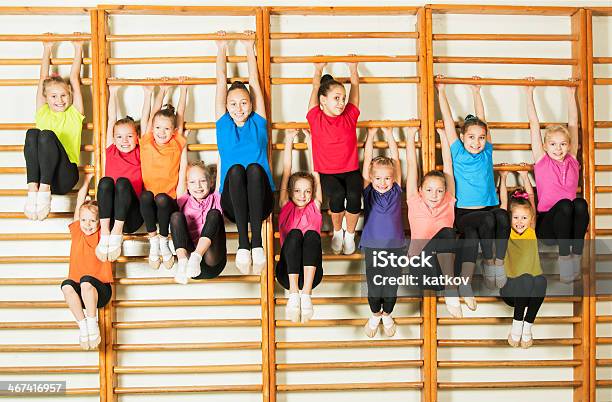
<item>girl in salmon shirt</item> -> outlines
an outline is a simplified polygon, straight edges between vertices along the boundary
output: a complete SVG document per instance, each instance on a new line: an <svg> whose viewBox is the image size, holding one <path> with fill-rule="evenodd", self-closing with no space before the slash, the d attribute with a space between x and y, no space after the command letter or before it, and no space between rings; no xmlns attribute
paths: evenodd
<svg viewBox="0 0 612 402"><path fill-rule="evenodd" d="M585 200L576 196L579 178L580 164L577 159L578 145L578 109L575 96L576 86L567 86L568 118L568 127L554 125L546 129L543 143L540 129L540 125L533 97L535 86L527 86L526 90L531 136L531 147L535 163L534 172L538 195L536 229L537 237L548 245L559 244L559 258L558 262L561 281L567 283L574 281L580 274L580 264L584 243L584 239L589 223L588 205ZM527 77L531 82L534 77Z"/></svg>
<svg viewBox="0 0 612 402"><path fill-rule="evenodd" d="M82 349L96 349L101 340L97 319L97 309L102 308L110 301L112 293L111 283L113 282L111 263L99 261L94 253L100 237L99 226L98 207L96 201L86 201L90 182L94 174L87 174L79 191L77 197L73 221L69 226L71 237L69 272L68 279L64 280L60 286L67 304L79 327L79 342Z"/></svg>
<svg viewBox="0 0 612 402"><path fill-rule="evenodd" d="M105 177L101 178L98 184L97 200L99 204L101 232L100 241L96 249L96 255L102 261L114 261L120 256L123 238L123 233L133 233L142 225L143 221L139 206L139 198L143 189L143 183L141 170L140 149L138 142L138 128L135 121L129 116L117 120L117 86L109 86L109 95L107 134L105 158ZM144 98L141 121L141 131L146 133L151 106L152 86L144 86Z"/></svg>
<svg viewBox="0 0 612 402"><path fill-rule="evenodd" d="M328 74L321 76L326 63L316 63L312 84L312 90L309 102L309 110L306 116L312 134L314 171L319 173L323 191L329 199L333 228L333 236L331 242L332 251L336 254L351 254L355 252L355 229L360 215L363 184L359 166L356 128L359 115L359 76L356 61L348 63L350 74L351 89L347 99L345 87ZM346 217L346 231L343 230L342 222Z"/></svg>
<svg viewBox="0 0 612 402"><path fill-rule="evenodd" d="M290 129L286 131L283 157L283 173L279 198L280 207L279 220L279 226L281 250L279 262L276 267L276 277L280 284L290 291L286 306L287 317L292 321L306 323L312 318L314 312L311 297L312 289L321 282L323 274L321 240L320 234L322 223L321 205L322 195L318 173L298 172L291 174L293 141L299 130ZM310 166L312 162L310 131L303 130L306 136L308 146L307 159Z"/></svg>
<svg viewBox="0 0 612 402"><path fill-rule="evenodd" d="M198 279L209 279L217 277L223 270L226 264L226 235L220 201L221 196L216 190L214 172L201 161L189 163L186 180L187 192L178 194L178 204L180 211L174 212L171 217L171 226L174 246L178 257L178 266L175 281L182 284L186 284L189 278Z"/></svg>
<svg viewBox="0 0 612 402"><path fill-rule="evenodd" d="M177 192L184 193L185 177L187 162L186 131L183 130L184 124L184 115L187 93L187 86L182 83L186 77L179 77L180 98L177 112L169 103L160 108L169 89L168 85L162 85L155 101L152 111L153 115L147 126L147 130L140 142L140 148L142 176L145 189L140 196L140 208L149 237L150 247L148 260L151 267L157 269L162 262L167 269L171 269L174 264L174 258L169 246L168 238L170 219L171 214L179 209L176 199ZM157 229L159 222L159 236Z"/></svg>
<svg viewBox="0 0 612 402"><path fill-rule="evenodd" d="M454 218L455 188L452 161L449 144L443 130L438 130L440 139L443 164L443 171L432 170L425 174L419 184L415 138L418 128L412 127L407 129L406 144L407 178L406 191L408 210L408 218L411 231L411 237L408 254L412 256L417 255L423 251L428 255L434 254L432 270L428 274L436 276L443 273L446 278L452 278L454 274L454 258L456 233L453 228ZM456 285L445 285L445 302L447 309L452 316L458 318L462 317L462 312Z"/></svg>

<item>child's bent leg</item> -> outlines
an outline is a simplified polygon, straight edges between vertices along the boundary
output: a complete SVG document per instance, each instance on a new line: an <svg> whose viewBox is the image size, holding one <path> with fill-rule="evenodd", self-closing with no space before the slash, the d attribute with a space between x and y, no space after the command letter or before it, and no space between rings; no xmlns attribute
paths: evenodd
<svg viewBox="0 0 612 402"><path fill-rule="evenodd" d="M100 230L101 234L99 242L95 250L95 253L98 259L103 262L108 260L108 252L110 232L110 222L112 217L115 194L115 185L114 180L110 177L104 177L99 181L98 186L97 199L99 208Z"/></svg>
<svg viewBox="0 0 612 402"><path fill-rule="evenodd" d="M248 207L246 169L241 165L235 164L227 172L225 177L221 199L221 204L225 215L232 221L236 223L239 241L235 260L235 264L240 273L247 274L251 266L251 247L248 230Z"/></svg>
<svg viewBox="0 0 612 402"><path fill-rule="evenodd" d="M268 217L273 209L273 196L268 177L261 165L253 163L246 168L249 215L249 221L251 225L251 248L253 270L255 274L260 274L266 264L266 255L263 248L261 235L262 221Z"/></svg>
<svg viewBox="0 0 612 402"><path fill-rule="evenodd" d="M40 179L40 169L38 157L38 135L40 131L37 129L29 129L26 133L24 148L24 154L26 165L28 193L24 209L24 213L28 219L36 220L36 202Z"/></svg>
<svg viewBox="0 0 612 402"><path fill-rule="evenodd" d="M157 218L159 225L159 229L160 253L162 257L162 263L167 269L171 269L174 264L174 258L169 246L169 242L168 237L169 233L170 219L172 213L178 211L178 205L176 201L165 193L160 193L155 196L155 202L157 210Z"/></svg>
<svg viewBox="0 0 612 402"><path fill-rule="evenodd" d="M302 254L304 249L303 242L303 235L300 229L292 229L287 235L283 243L281 252L281 256L289 277L290 291L286 307L286 313L288 318L293 322L300 322L301 310L299 288L299 276L303 269L302 262Z"/></svg>
<svg viewBox="0 0 612 402"><path fill-rule="evenodd" d="M588 228L590 215L589 217L588 204L583 198L577 198L572 201L573 205L574 215L572 238L572 254L579 256L582 254L584 245L584 238Z"/></svg>
<svg viewBox="0 0 612 402"><path fill-rule="evenodd" d="M86 310L86 316L87 328L89 339L89 347L93 349L97 348L101 340L97 317L98 299L99 295L94 283L102 284L97 279L87 276L82 278L80 283L81 293Z"/></svg>
<svg viewBox="0 0 612 402"><path fill-rule="evenodd" d="M79 327L79 343L82 349L89 350L89 339L85 315L83 310L83 306L80 294L80 285L72 280L68 279L62 282L61 287L62 292L70 310L74 317Z"/></svg>
<svg viewBox="0 0 612 402"><path fill-rule="evenodd" d="M161 263L159 244L159 238L157 235L157 212L153 193L146 190L142 192L140 200L140 210L144 220L147 232L148 231L150 247L148 259L149 265L154 269L158 269Z"/></svg>
<svg viewBox="0 0 612 402"><path fill-rule="evenodd" d="M175 282L182 284L188 283L187 271L188 259L188 252L193 250L193 245L189 233L185 215L181 211L173 212L170 218L170 223L173 239L174 248L175 248L178 260L178 266L175 277Z"/></svg>

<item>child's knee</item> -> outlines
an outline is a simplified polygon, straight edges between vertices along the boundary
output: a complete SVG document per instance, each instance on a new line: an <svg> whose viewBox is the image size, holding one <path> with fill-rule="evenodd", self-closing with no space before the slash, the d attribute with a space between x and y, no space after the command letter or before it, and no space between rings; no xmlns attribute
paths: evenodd
<svg viewBox="0 0 612 402"><path fill-rule="evenodd" d="M112 191L114 186L114 182L112 178L110 177L104 177L99 180L98 187L98 192L107 191Z"/></svg>
<svg viewBox="0 0 612 402"><path fill-rule="evenodd" d="M154 198L155 204L160 208L168 208L170 205L171 200L170 196L165 193L158 193Z"/></svg>
<svg viewBox="0 0 612 402"><path fill-rule="evenodd" d="M245 168L241 165L239 164L235 164L229 168L227 172L227 176L232 180L245 178L246 176L246 172Z"/></svg>
<svg viewBox="0 0 612 402"><path fill-rule="evenodd" d="M186 220L182 212L176 211L178 212L173 212L170 217L170 223L173 228L181 226L182 223L186 221Z"/></svg>

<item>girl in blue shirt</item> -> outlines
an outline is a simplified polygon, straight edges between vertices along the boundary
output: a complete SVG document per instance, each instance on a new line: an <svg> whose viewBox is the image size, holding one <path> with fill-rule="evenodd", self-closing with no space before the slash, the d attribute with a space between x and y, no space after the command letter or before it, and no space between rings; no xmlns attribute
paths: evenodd
<svg viewBox="0 0 612 402"><path fill-rule="evenodd" d="M273 191L274 187L267 157L268 143L268 132L264 99L258 79L257 63L254 48L254 39L244 39L240 41L245 45L248 65L250 92L242 82L236 81L227 89L226 59L227 41L223 39L217 41L218 51L216 61L216 131L219 154L217 185L221 194L221 204L224 216L237 224L239 243L235 261L236 266L243 274L247 274L252 266L254 273L259 274L266 264L266 257L262 244L261 229L263 220L269 216L273 208ZM254 31L244 31L245 36L253 37ZM252 236L250 241L248 230L250 222ZM218 31L221 37L225 36L225 31Z"/></svg>
<svg viewBox="0 0 612 402"><path fill-rule="evenodd" d="M461 265L461 276L472 278L480 243L483 255L483 271L486 285L491 288L502 288L506 281L504 262L510 228L509 218L506 212L498 207L499 203L494 180L492 155L493 149L490 132L485 121L484 107L480 93L480 85L471 86L477 116L469 115L465 118L461 134L457 135L455 124L447 99L444 84L438 82L439 104L443 117L445 133L451 148L456 191L455 225L464 238L462 247L458 253L457 260ZM470 309L475 310L477 306L470 284L459 286L459 292ZM495 255L493 251L493 243L495 243Z"/></svg>

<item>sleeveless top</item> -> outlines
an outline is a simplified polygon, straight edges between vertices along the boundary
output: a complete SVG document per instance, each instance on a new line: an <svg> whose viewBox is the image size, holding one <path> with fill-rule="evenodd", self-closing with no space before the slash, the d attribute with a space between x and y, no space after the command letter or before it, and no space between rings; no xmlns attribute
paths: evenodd
<svg viewBox="0 0 612 402"><path fill-rule="evenodd" d="M514 278L524 274L529 274L533 276L543 275L540 263L537 238L534 229L528 228L521 234L511 229L507 250L504 262L506 273L508 278Z"/></svg>

